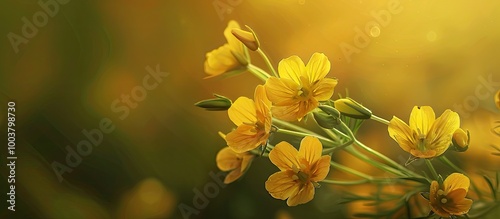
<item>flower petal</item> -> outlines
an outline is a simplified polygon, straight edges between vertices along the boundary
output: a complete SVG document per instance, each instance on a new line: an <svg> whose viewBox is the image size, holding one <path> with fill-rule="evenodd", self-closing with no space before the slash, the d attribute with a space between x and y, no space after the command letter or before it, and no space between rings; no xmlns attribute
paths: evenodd
<svg viewBox="0 0 500 219"><path fill-rule="evenodd" d="M303 62L299 57L294 55L280 61L278 66L278 70L280 78L284 78L292 80L297 84L301 84L300 77L303 76L307 76L306 72L306 68Z"/></svg>
<svg viewBox="0 0 500 219"><path fill-rule="evenodd" d="M435 150L431 150L421 151L417 149L411 149L410 152L413 156L420 158L432 158L437 156L437 152Z"/></svg>
<svg viewBox="0 0 500 219"><path fill-rule="evenodd" d="M241 160L237 158L237 153L232 150L231 148L227 147L225 147L219 151L216 157L216 161L217 165L218 168L223 171L227 171L232 170L239 167L241 163Z"/></svg>
<svg viewBox="0 0 500 219"><path fill-rule="evenodd" d="M229 184L235 181L240 178L243 174L242 170L240 168L236 168L238 169L235 169L225 176L224 182L225 184Z"/></svg>
<svg viewBox="0 0 500 219"><path fill-rule="evenodd" d="M273 116L279 119L286 121L295 121L300 117L299 114L299 104L297 103L298 104L287 106L274 106L271 108Z"/></svg>
<svg viewBox="0 0 500 219"><path fill-rule="evenodd" d="M444 180L443 185L445 193L448 193L454 190L459 189L464 189L467 194L469 186L470 185L470 181L468 177L462 174L458 173L453 173L450 175Z"/></svg>
<svg viewBox="0 0 500 219"><path fill-rule="evenodd" d="M254 149L260 145L262 140L259 135L259 134L256 130L255 126L244 124L242 124L235 130L227 134L226 138L226 142L229 147L233 150L238 153L242 153Z"/></svg>
<svg viewBox="0 0 500 219"><path fill-rule="evenodd" d="M267 96L272 103L279 106L284 105L288 105L292 102L296 102L297 93L300 89L300 85L290 79L281 78L281 79L274 77L270 77L265 84L265 89Z"/></svg>
<svg viewBox="0 0 500 219"><path fill-rule="evenodd" d="M422 107L415 106L410 114L409 125L412 130L419 130L421 134L426 135L433 124L435 120L435 114L432 108L428 106L420 106Z"/></svg>
<svg viewBox="0 0 500 219"><path fill-rule="evenodd" d="M292 166L299 167L299 164L296 158L298 154L298 151L291 145L287 142L283 141L279 143L275 146L275 147L269 154L269 158L273 164L277 166L280 170L284 171L285 170L292 170Z"/></svg>
<svg viewBox="0 0 500 219"><path fill-rule="evenodd" d="M246 97L239 97L231 106L228 110L228 115L231 121L237 126L239 126L243 124L255 124L257 121L255 104L254 101Z"/></svg>
<svg viewBox="0 0 500 219"><path fill-rule="evenodd" d="M310 83L312 83L318 80L322 79L327 75L330 70L330 62L327 57L327 56L322 53L314 53L311 57L306 67L306 72L307 72Z"/></svg>
<svg viewBox="0 0 500 219"><path fill-rule="evenodd" d="M452 111L448 109L438 118L436 120L430 129L427 135L426 139L426 143L428 148L433 149L437 151L437 157L446 151L446 150L452 142L453 133L459 128L460 124L460 119L457 113Z"/></svg>
<svg viewBox="0 0 500 219"><path fill-rule="evenodd" d="M292 177L295 173L290 170L288 171L283 171L272 174L265 183L265 187L266 189L270 194L273 198L284 200L288 198L293 194L296 194L298 189L299 189L299 183L296 182Z"/></svg>
<svg viewBox="0 0 500 219"><path fill-rule="evenodd" d="M394 139L400 146L404 151L409 152L413 149L416 149L411 129L410 128L407 124L397 117L395 115L390 121L389 125L388 126L388 130L390 137Z"/></svg>
<svg viewBox="0 0 500 219"><path fill-rule="evenodd" d="M298 153L299 158L303 158L307 161L309 165L311 165L319 160L322 154L322 145L318 138L310 136L307 136L302 139Z"/></svg>
<svg viewBox="0 0 500 219"><path fill-rule="evenodd" d="M338 82L338 80L336 79L328 78L324 78L319 80L316 84L314 84L312 89L313 95L314 98L319 101L325 101L329 99L330 99L334 92L334 89Z"/></svg>
<svg viewBox="0 0 500 219"><path fill-rule="evenodd" d="M303 204L308 202L312 200L314 196L315 192L314 186L313 186L311 182L308 182L303 185L302 186L296 194L291 194L290 198L288 198L287 203L288 206L295 206L299 204Z"/></svg>
<svg viewBox="0 0 500 219"><path fill-rule="evenodd" d="M463 189L457 189L447 194L448 201L447 203L443 205L443 209L453 215L459 215L466 214L469 210L470 209L473 202L471 199L465 199L466 193L467 192Z"/></svg>
<svg viewBox="0 0 500 219"><path fill-rule="evenodd" d="M257 114L264 115L262 116L267 116L267 115L270 111L271 106L271 102L267 97L266 91L263 85L258 85L255 90L254 96L254 100Z"/></svg>
<svg viewBox="0 0 500 219"><path fill-rule="evenodd" d="M331 157L328 155L323 155L311 168L311 175L310 180L314 182L318 182L325 179L327 176L329 172L330 168L330 163Z"/></svg>
<svg viewBox="0 0 500 219"><path fill-rule="evenodd" d="M255 157L255 156L249 153L246 153L242 155L241 170L243 172L244 172L249 168L251 163Z"/></svg>
<svg viewBox="0 0 500 219"><path fill-rule="evenodd" d="M243 46L244 46L231 32L233 28L240 29L241 29L239 24L235 21L234 20L230 20L228 23L228 25L225 29L224 31L224 35L232 51L236 52L240 54L244 54L243 50Z"/></svg>
<svg viewBox="0 0 500 219"><path fill-rule="evenodd" d="M204 71L210 75L205 78L208 78L216 76L234 69L241 64L239 63L232 54L230 48L228 44L224 44L224 45L206 54L206 59L204 65Z"/></svg>

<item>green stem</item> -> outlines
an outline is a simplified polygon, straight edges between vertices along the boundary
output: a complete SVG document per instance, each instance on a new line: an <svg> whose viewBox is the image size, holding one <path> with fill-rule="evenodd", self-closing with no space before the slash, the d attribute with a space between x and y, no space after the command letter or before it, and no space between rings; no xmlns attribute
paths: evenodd
<svg viewBox="0 0 500 219"><path fill-rule="evenodd" d="M364 180L349 181L333 180L323 180L319 182L325 183L339 185L357 185L364 184L370 182L370 180L369 180L364 179Z"/></svg>
<svg viewBox="0 0 500 219"><path fill-rule="evenodd" d="M324 132L332 139L336 141L340 141L339 136L338 138L337 134L330 129L324 129L323 127ZM347 135L346 137L350 139Z"/></svg>
<svg viewBox="0 0 500 219"><path fill-rule="evenodd" d="M314 132L304 128L291 123L274 118L273 117L272 122L273 124L286 128L293 129L293 130L305 133L312 135L321 137L322 138L327 138Z"/></svg>
<svg viewBox="0 0 500 219"><path fill-rule="evenodd" d="M336 180L323 180L319 182L322 182L331 184L342 185L358 185L367 183L386 184L394 184L394 181L391 180L401 180L401 178L373 178L373 177L370 179L354 180L350 181Z"/></svg>
<svg viewBox="0 0 500 219"><path fill-rule="evenodd" d="M406 177L407 175L398 170L381 163L376 161L361 153L354 148L350 147L346 148L344 148L345 151L361 160L362 160L367 163L368 163L373 166L384 171L389 172L397 176L399 176Z"/></svg>
<svg viewBox="0 0 500 219"><path fill-rule="evenodd" d="M389 158L375 150L363 144L363 143L356 139L354 135L344 122L340 122L342 127L353 140L354 138L354 143L363 149L375 156L381 159L389 164L396 170L401 173L401 172L408 176L411 176L418 177L422 178L423 177L410 171L406 168Z"/></svg>
<svg viewBox="0 0 500 219"><path fill-rule="evenodd" d="M440 161L447 165L456 171L465 175L467 175L465 172L453 163L445 156L444 155L439 157ZM475 191L477 194L479 199L482 199L482 194L479 188L474 182L473 180L470 180L472 187Z"/></svg>
<svg viewBox="0 0 500 219"><path fill-rule="evenodd" d="M350 173L354 175L358 176L367 180L373 180L373 177L358 171L340 164L337 163L333 161L330 161L331 166L341 170L345 172Z"/></svg>
<svg viewBox="0 0 500 219"><path fill-rule="evenodd" d="M278 77L278 75L275 70L270 61L268 57L265 53L261 48L258 48L257 51L259 54L264 60L266 64L271 71L273 75L273 76Z"/></svg>
<svg viewBox="0 0 500 219"><path fill-rule="evenodd" d="M256 66L252 64L248 64L247 67L248 71L249 71L257 77L265 82L270 76L268 73Z"/></svg>
<svg viewBox="0 0 500 219"><path fill-rule="evenodd" d="M300 137L312 136L324 141L334 146L335 146L336 143L330 139L326 138L325 137L312 134L295 131L279 128L277 130L278 133L288 134L289 135Z"/></svg>
<svg viewBox="0 0 500 219"><path fill-rule="evenodd" d="M332 153L337 150L342 149L343 149L348 146L351 145L352 145L353 141L351 140L348 141L344 143L343 144L328 148L324 148L323 150L323 154L327 154Z"/></svg>
<svg viewBox="0 0 500 219"><path fill-rule="evenodd" d="M428 167L431 173L435 180L438 180L439 178L437 173L434 167L429 159L424 159L426 164Z"/></svg>
<svg viewBox="0 0 500 219"><path fill-rule="evenodd" d="M387 120L372 114L370 119L371 119L375 121L379 122L386 125L389 125L390 122Z"/></svg>

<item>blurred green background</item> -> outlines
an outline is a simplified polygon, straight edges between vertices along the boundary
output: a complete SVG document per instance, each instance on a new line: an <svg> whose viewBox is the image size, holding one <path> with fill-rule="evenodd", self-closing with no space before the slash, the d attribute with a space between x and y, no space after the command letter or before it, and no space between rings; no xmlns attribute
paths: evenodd
<svg viewBox="0 0 500 219"><path fill-rule="evenodd" d="M431 105L439 116L445 109L457 110L465 106L460 113L463 128L471 130L472 140L469 152L451 158L473 174L500 169L499 158L491 155L491 145L500 142L490 131L500 114L493 102L493 90L483 88L481 98L475 93L482 80L494 81L490 88L500 90L499 60L500 54L500 2L495 0L477 2L465 1L351 1L273 0L162 1L158 0L128 1L91 1L71 0L63 1L5 0L0 2L0 62L1 118L2 130L6 130L6 110L8 101L16 101L17 162L16 169L16 213L11 212L2 207L0 218L183 218L178 207L181 203L193 207L194 190L201 190L213 181L209 174L219 172L215 164L215 154L226 145L216 132L229 132L233 127L225 112L208 112L192 106L195 102L212 97L212 93L222 94L234 100L240 96L252 96L255 86L261 82L249 73L225 79L221 77L205 79L203 64L206 53L226 43L222 31L231 18L255 30L275 66L282 59L296 54L307 61L313 52L324 52L333 64L329 76L340 79L335 93L348 94L387 120L395 115L406 121L413 105ZM244 178L221 189L214 198L209 198L208 205L189 218L346 218L354 209L335 204L342 193L342 188L324 186L311 203L291 208L283 201L273 199L264 188L266 178L278 169L266 159L256 159ZM60 183L51 165L56 162L66 165L67 145L76 150L76 145L87 138L82 131L97 130L102 119L113 122L114 131L102 134L102 141L69 172L64 173ZM404 162L407 156L387 134L387 127L368 121L360 132L360 139L399 162ZM148 73L147 67L169 74L129 105L122 99L139 89ZM378 29L365 28L367 24L378 20L372 15L393 7L400 11L383 19ZM1 191L5 199L8 191L6 149L2 149ZM365 165L339 153L333 158L354 168L378 174ZM45 12L40 3L53 3L47 9L55 13L44 18L39 12ZM349 56L340 49L347 44L358 49ZM252 53L253 63L265 69L264 61ZM34 24L36 31L25 29L26 20ZM331 177L348 177L332 170Z"/></svg>

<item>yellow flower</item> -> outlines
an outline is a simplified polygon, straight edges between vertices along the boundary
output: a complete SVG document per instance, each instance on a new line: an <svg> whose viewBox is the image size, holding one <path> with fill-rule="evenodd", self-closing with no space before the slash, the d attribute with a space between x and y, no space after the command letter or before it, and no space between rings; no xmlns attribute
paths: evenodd
<svg viewBox="0 0 500 219"><path fill-rule="evenodd" d="M266 143L271 129L271 121L272 117L270 111L271 103L268 99L264 88L262 85L258 85L255 90L254 101L246 97L239 97L228 110L229 117L234 124L239 127L233 131L226 135L226 141L228 146L236 152L240 153L248 151Z"/></svg>
<svg viewBox="0 0 500 219"><path fill-rule="evenodd" d="M438 215L442 217L449 217L452 215L459 215L466 214L471 207L473 200L465 198L467 193L470 182L469 178L462 174L457 173L453 173L446 178L442 184L441 188L437 181L432 181L430 188L429 201L432 211Z"/></svg>
<svg viewBox="0 0 500 219"><path fill-rule="evenodd" d="M272 197L283 200L287 199L287 205L290 206L306 203L313 199L316 187L320 185L316 182L323 180L328 174L330 166L330 156L326 155L322 156L322 144L316 137L306 136L301 142L299 151L287 142L281 142L270 152L269 157L272 163L276 165L281 171L273 174L268 179L265 184L266 189Z"/></svg>
<svg viewBox="0 0 500 219"><path fill-rule="evenodd" d="M277 118L289 121L300 120L308 113L318 106L320 101L325 101L331 98L337 83L337 79L325 78L330 69L330 63L327 57L321 53L314 53L306 66L298 56L292 56L279 62L278 70L280 78L272 77L267 80L265 85L267 94L273 104L272 113Z"/></svg>
<svg viewBox="0 0 500 219"><path fill-rule="evenodd" d="M242 176L250 166L251 163L255 156L248 152L242 153L238 153L234 152L230 147L226 147L221 150L217 153L216 160L217 166L220 170L225 171L231 171L226 177L224 181L225 185L233 182Z"/></svg>
<svg viewBox="0 0 500 219"><path fill-rule="evenodd" d="M498 109L500 109L500 91L499 89L495 96L495 102Z"/></svg>
<svg viewBox="0 0 500 219"><path fill-rule="evenodd" d="M224 31L224 35L227 41L227 43L220 47L206 54L206 60L204 64L204 68L206 73L210 75L205 78L213 77L223 73L238 69L243 66L247 66L249 58L246 52L246 47L231 33L232 29L240 29L239 25L235 20L230 20L228 25Z"/></svg>
<svg viewBox="0 0 500 219"><path fill-rule="evenodd" d="M459 127L460 122L458 114L448 109L441 116L436 119L433 109L428 106L419 107L415 106L410 115L409 126L400 119L394 116L388 127L389 135L399 144L402 149L416 157L421 158L432 158L441 155L447 150L451 143L453 134Z"/></svg>

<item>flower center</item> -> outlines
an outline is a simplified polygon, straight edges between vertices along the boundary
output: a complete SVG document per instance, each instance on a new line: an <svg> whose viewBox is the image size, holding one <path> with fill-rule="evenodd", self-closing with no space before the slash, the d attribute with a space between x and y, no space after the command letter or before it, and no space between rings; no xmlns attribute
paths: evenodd
<svg viewBox="0 0 500 219"><path fill-rule="evenodd" d="M292 170L294 171L295 175L291 177L295 180L298 180L303 183L305 183L309 181L309 175L301 170L301 169L305 169L305 165L304 164L300 164L300 170L296 165L292 165Z"/></svg>
<svg viewBox="0 0 500 219"><path fill-rule="evenodd" d="M423 133L422 132L418 127L417 130L417 135L418 145L418 149L421 151L426 151L425 142L426 135Z"/></svg>
<svg viewBox="0 0 500 219"><path fill-rule="evenodd" d="M297 98L299 98L301 100L305 100L309 99L309 96L310 92L307 88L303 87L301 89L297 91Z"/></svg>
<svg viewBox="0 0 500 219"><path fill-rule="evenodd" d="M447 199L445 198L443 198L440 200L442 204L446 204L447 203Z"/></svg>

